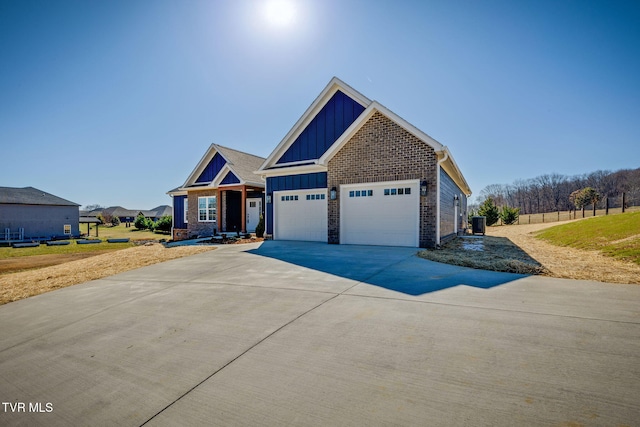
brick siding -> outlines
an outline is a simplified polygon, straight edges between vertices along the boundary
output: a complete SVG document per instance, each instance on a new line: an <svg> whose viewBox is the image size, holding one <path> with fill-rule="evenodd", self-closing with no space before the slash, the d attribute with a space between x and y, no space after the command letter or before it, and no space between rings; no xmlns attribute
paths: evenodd
<svg viewBox="0 0 640 427"><path fill-rule="evenodd" d="M194 237L200 235L213 235L213 229L217 227L216 223L210 222L198 222L198 198L208 196L218 196L218 190L208 189L207 190L195 191L189 191L188 196L188 204L187 217L188 221L187 228L189 237ZM218 219L220 216L220 212L217 213Z"/></svg>
<svg viewBox="0 0 640 427"><path fill-rule="evenodd" d="M437 157L434 149L377 111L328 163L327 181L329 190L334 187L339 191L336 200L328 200L328 243L339 243L340 239L340 184L347 184L419 179L420 181L427 180L427 197L420 197L420 230L419 247L434 247L436 243L436 221Z"/></svg>

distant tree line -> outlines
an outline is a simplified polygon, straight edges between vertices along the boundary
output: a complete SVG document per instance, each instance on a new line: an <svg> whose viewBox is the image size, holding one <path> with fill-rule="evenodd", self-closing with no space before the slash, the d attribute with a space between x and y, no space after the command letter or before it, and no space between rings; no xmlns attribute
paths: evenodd
<svg viewBox="0 0 640 427"><path fill-rule="evenodd" d="M576 196L582 190L589 188L593 189L598 193L597 202L598 208L604 208L605 199L609 199L609 208L622 207L622 194L625 193L626 206L640 206L640 168L619 170L615 172L607 171L598 171L583 175L569 176L555 173L542 175L535 178L524 180L520 179L511 184L492 184L480 191L477 208L488 199L492 199L496 206L506 206L519 208L519 214L533 214L560 211L567 211L576 209Z"/></svg>

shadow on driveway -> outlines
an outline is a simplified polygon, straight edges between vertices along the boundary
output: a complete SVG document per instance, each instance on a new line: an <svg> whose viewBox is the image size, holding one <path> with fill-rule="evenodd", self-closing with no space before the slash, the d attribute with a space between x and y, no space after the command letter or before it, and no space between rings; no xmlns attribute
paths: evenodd
<svg viewBox="0 0 640 427"><path fill-rule="evenodd" d="M247 251L252 254L280 260L289 263L410 295L416 296L462 285L485 289L501 285L527 276L525 275L481 270L439 263L422 259L416 255L419 249L415 248L347 245L331 245L324 243L288 241L265 241L259 248Z"/></svg>

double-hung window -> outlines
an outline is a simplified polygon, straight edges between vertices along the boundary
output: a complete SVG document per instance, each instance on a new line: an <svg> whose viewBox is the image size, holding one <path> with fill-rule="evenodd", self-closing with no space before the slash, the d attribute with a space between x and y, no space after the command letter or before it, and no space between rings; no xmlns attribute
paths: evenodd
<svg viewBox="0 0 640 427"><path fill-rule="evenodd" d="M212 196L208 197L198 197L198 218L199 222L214 222L216 219L216 213L217 209L216 196Z"/></svg>

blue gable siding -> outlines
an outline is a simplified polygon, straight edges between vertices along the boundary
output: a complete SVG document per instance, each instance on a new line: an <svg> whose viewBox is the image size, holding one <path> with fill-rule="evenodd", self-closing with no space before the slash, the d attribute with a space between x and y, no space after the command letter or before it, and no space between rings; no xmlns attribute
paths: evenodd
<svg viewBox="0 0 640 427"><path fill-rule="evenodd" d="M221 185L238 184L240 183L240 180L236 177L237 176L230 171L229 171L223 180L222 179Z"/></svg>
<svg viewBox="0 0 640 427"><path fill-rule="evenodd" d="M303 131L284 154L278 159L277 164L317 159L321 157L326 151L344 132L366 108L364 107L339 90L333 96Z"/></svg>
<svg viewBox="0 0 640 427"><path fill-rule="evenodd" d="M222 156L217 152L205 169L201 174L196 181L196 183L202 183L211 182L220 171L226 162Z"/></svg>
<svg viewBox="0 0 640 427"><path fill-rule="evenodd" d="M173 212L174 228L181 229L186 229L187 227L184 216L184 203L187 197L188 196L173 196Z"/></svg>
<svg viewBox="0 0 640 427"><path fill-rule="evenodd" d="M272 177L266 178L266 194L273 196L274 191L296 190L320 188L327 188L327 172L319 172L306 174ZM268 234L273 234L273 203L267 203L266 208L267 215L266 232Z"/></svg>

